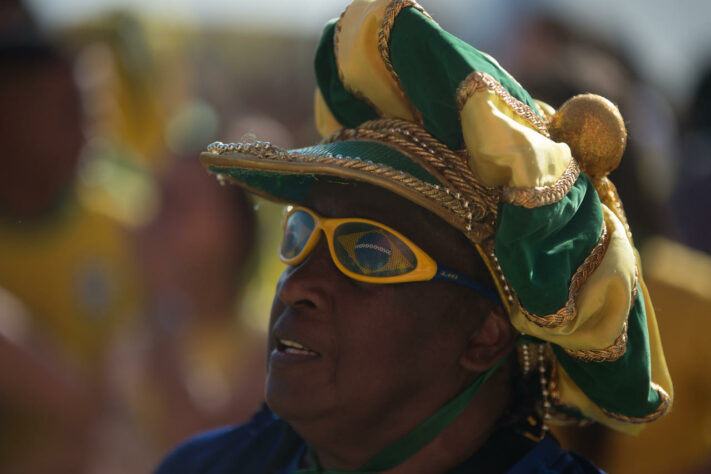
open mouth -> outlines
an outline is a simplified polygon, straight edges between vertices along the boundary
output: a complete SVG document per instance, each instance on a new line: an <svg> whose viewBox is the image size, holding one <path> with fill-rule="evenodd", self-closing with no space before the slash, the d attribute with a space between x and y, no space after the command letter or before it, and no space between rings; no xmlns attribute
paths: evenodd
<svg viewBox="0 0 711 474"><path fill-rule="evenodd" d="M319 353L297 342L285 339L277 338L277 350L280 352L291 354L311 356L320 356Z"/></svg>

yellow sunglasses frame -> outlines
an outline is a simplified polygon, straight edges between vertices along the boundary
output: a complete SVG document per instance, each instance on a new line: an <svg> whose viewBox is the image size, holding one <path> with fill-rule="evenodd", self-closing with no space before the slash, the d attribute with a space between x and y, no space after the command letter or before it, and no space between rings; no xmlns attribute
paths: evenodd
<svg viewBox="0 0 711 474"><path fill-rule="evenodd" d="M280 247L279 257L282 262L288 265L299 265L312 252L320 239L322 233L325 234L332 261L341 272L354 280L378 284L388 284L431 280L437 275L438 265L433 259L413 242L395 229L376 221L359 218L327 218L320 216L308 208L297 206L293 207L289 206L282 222L283 233L285 232L288 219L294 212L301 211L307 213L313 218L315 226L302 251L295 258L286 258L282 255ZM417 266L411 271L402 275L382 277L373 277L353 272L342 265L336 255L333 242L333 236L336 228L344 223L364 223L383 229L392 234L403 242L414 254L417 260Z"/></svg>

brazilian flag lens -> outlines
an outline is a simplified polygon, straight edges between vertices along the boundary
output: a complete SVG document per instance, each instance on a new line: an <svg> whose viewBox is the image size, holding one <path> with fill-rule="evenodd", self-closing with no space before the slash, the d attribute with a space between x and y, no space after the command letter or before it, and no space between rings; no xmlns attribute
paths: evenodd
<svg viewBox="0 0 711 474"><path fill-rule="evenodd" d="M283 258L288 260L296 257L302 252L314 230L315 226L315 222L312 216L308 213L300 210L297 210L289 215L285 225L284 236L281 244L280 253Z"/></svg>
<svg viewBox="0 0 711 474"><path fill-rule="evenodd" d="M372 277L387 277L404 275L414 270L417 266L417 260L414 254L406 244L392 233L383 228L371 224L358 222L340 224L334 231L333 240L335 256L344 267L354 273Z"/></svg>

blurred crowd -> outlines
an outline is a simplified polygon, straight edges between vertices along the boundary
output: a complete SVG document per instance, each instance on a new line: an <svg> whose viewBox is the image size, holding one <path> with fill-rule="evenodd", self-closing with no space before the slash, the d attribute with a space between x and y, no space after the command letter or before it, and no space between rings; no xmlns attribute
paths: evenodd
<svg viewBox="0 0 711 474"><path fill-rule="evenodd" d="M310 65L317 38L270 31L191 30L152 24L122 12L59 32L43 32L20 0L0 0L0 473L99 473L149 472L170 448L197 431L247 420L262 402L266 316L280 265L275 259L280 209L231 186L219 186L202 168L196 156L209 142L255 136L286 147L308 145L317 139L312 116L314 81ZM592 91L618 103L629 130L628 146L619 168L611 176L619 191L642 258L676 392L673 413L632 439L595 426L556 429L563 445L584 453L609 472L711 472L711 346L706 341L711 327L711 61L686 106L671 103L640 74L622 46L595 34L582 33L550 15L528 18L509 40L505 66L535 97L556 107L575 94Z"/></svg>

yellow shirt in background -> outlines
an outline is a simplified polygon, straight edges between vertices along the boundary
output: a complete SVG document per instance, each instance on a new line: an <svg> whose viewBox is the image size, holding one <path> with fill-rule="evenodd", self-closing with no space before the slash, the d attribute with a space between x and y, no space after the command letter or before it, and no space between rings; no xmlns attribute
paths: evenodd
<svg viewBox="0 0 711 474"><path fill-rule="evenodd" d="M97 369L103 358L103 351L118 326L132 316L138 303L138 284L127 237L120 225L106 216L87 209L76 199L71 198L56 213L33 220L12 219L5 217L0 218L0 285L26 305L32 318L31 325L44 339L52 342L57 353L81 371L92 371Z"/></svg>

